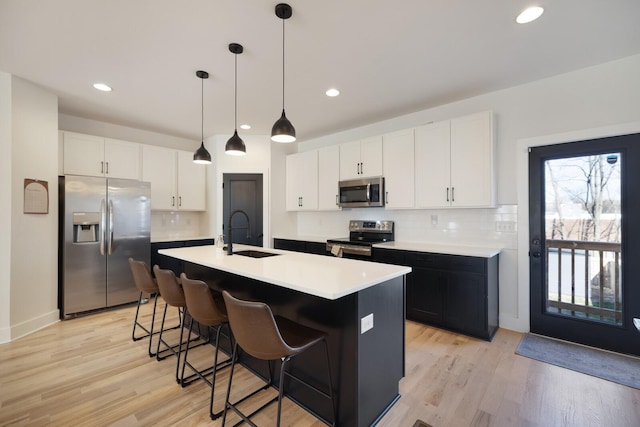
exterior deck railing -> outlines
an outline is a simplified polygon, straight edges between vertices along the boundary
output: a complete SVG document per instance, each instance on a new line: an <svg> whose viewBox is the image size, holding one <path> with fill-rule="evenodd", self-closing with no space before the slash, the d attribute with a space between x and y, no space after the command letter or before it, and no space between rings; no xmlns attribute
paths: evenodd
<svg viewBox="0 0 640 427"><path fill-rule="evenodd" d="M622 301L620 277L620 257L621 247L620 243L579 241L567 240L546 240L547 282L548 286L547 311L566 315L586 318L611 323L620 324L622 320ZM549 271L550 262L556 265L557 271ZM568 288L567 277L570 281L570 292L566 292Z"/></svg>

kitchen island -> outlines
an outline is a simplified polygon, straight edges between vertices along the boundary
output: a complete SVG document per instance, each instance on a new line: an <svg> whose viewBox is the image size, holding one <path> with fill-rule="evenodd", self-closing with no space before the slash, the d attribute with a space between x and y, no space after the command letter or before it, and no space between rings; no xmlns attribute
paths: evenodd
<svg viewBox="0 0 640 427"><path fill-rule="evenodd" d="M327 333L336 404L338 426L373 426L399 398L398 382L404 375L405 336L404 327L405 275L412 271L409 267L389 265L271 249L234 245L234 251L258 251L277 255L257 258L235 254L230 256L218 246L203 246L161 250L160 253L184 261L184 272L191 278L203 280L212 288L219 291L225 289L239 298L263 301L277 314ZM319 346L296 358L290 367L290 371L325 390L327 383L323 349ZM287 397L331 420L331 405L303 386L291 381L286 387ZM265 378L269 375L266 365L245 355L241 362ZM279 366L273 366L276 379Z"/></svg>

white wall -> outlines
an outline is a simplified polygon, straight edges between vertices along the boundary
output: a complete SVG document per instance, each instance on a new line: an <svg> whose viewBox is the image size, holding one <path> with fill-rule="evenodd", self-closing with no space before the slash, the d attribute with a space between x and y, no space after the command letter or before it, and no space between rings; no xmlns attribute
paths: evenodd
<svg viewBox="0 0 640 427"><path fill-rule="evenodd" d="M241 139L245 142L247 154L243 156L231 156L224 153L225 145L231 135L216 135L206 140L206 146L212 155L212 165L208 166L207 177L208 194L207 209L210 214L208 232L215 236L222 234L223 212L223 195L222 191L223 173L254 173L263 175L263 230L265 246L269 246L271 239L271 202L272 198L271 167L271 142L268 136L243 135Z"/></svg>
<svg viewBox="0 0 640 427"><path fill-rule="evenodd" d="M10 329L10 309L11 241L11 209L3 208L0 212L0 245L0 343L9 341L11 336ZM0 153L0 194L11 195L11 181L12 168L11 164L12 150L11 131L12 127L11 112L12 97L11 92L11 75L0 71Z"/></svg>
<svg viewBox="0 0 640 427"><path fill-rule="evenodd" d="M403 129L485 110L493 110L496 118L498 204L510 206L519 218L520 229L523 223L522 216L528 214L518 206L518 194L517 141L529 138L640 120L640 54L619 60L422 111L351 130L303 142L299 146L299 151L303 151ZM483 210L470 210L465 214L456 214L450 210L444 210L442 216L464 215L453 222L456 233L442 231L435 233L430 229L430 211L383 211L378 214L387 219L397 220L397 239L407 238L411 240L442 239L455 243L476 242L483 233L488 242L506 244L508 249L500 256L500 322L502 327L524 331L529 329L528 306L529 285L528 278L518 274L518 259L527 261L527 251L517 250L517 233L495 237L497 233L482 224L488 218L494 221L501 217ZM371 214L375 211L352 210L348 213L298 213L297 233L301 235L334 235L351 214L355 218ZM456 224L464 224L456 228Z"/></svg>
<svg viewBox="0 0 640 427"><path fill-rule="evenodd" d="M11 205L10 234L11 238L9 291L10 295L10 338L14 339L50 324L58 320L57 297L57 255L58 193L57 180L58 164L53 160L58 158L58 112L57 97L39 87L12 75L11 80L11 165L10 188ZM49 214L23 214L24 181L25 177L47 181L49 192Z"/></svg>
<svg viewBox="0 0 640 427"><path fill-rule="evenodd" d="M59 114L59 129L63 130L116 139L141 143L189 151L195 151L201 142L193 140L149 131L88 119L63 114Z"/></svg>

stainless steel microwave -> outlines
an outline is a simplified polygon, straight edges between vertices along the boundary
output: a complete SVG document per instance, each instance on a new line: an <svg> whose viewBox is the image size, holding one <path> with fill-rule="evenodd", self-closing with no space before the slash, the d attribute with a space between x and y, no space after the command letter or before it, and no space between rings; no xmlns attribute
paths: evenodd
<svg viewBox="0 0 640 427"><path fill-rule="evenodd" d="M350 180L344 180L339 182L339 206L344 207L380 207L384 206L384 197L385 193L384 186L384 177L373 177Z"/></svg>

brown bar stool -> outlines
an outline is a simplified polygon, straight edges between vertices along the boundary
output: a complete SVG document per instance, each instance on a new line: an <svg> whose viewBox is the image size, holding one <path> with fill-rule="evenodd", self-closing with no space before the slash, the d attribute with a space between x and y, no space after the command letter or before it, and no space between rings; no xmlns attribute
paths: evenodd
<svg viewBox="0 0 640 427"><path fill-rule="evenodd" d="M213 412L213 402L216 379L216 373L220 370L231 365L231 357L218 363L218 355L220 347L220 337L222 326L229 325L223 299L219 296L216 298L207 284L204 281L188 279L183 272L180 276L186 301L187 311L191 317L187 342L184 353L184 359L182 367L181 384L186 386L184 373L186 365L193 371L194 375L201 379L211 387L210 406L210 416L212 420L216 419L222 414L222 410L216 413ZM188 357L189 345L191 341L191 334L194 320L204 326L215 329L216 333L214 359L213 365L209 368L203 370L199 370L188 361ZM228 333L231 346L233 346L230 328ZM212 373L212 378L210 381L207 377L208 373Z"/></svg>
<svg viewBox="0 0 640 427"><path fill-rule="evenodd" d="M159 334L154 331L154 326L159 289L155 280L152 276L148 266L144 261L136 260L130 257L128 260L135 284L140 292L137 305L132 334L133 341L137 341L147 337L149 337L148 353L151 358L157 354L151 352L153 335ZM143 294L149 294L154 300L153 311L150 328L148 329L142 324L138 320L140 306L143 300ZM136 337L136 328L139 327L146 333Z"/></svg>
<svg viewBox="0 0 640 427"><path fill-rule="evenodd" d="M231 371L229 380L222 424L225 425L227 410L231 409L247 423L256 426L249 419L255 414L277 400L278 404L277 417L277 426L280 426L282 400L284 393L284 379L285 375L298 381L331 401L333 416L333 423L315 413L311 413L325 423L331 426L336 424L335 406L327 340L326 333L300 324L279 316L274 316L268 305L261 302L244 301L233 297L227 291L223 291L224 300L227 308L230 326L236 341L233 349ZM248 415L243 414L236 406L266 387L257 390L232 404L229 399L238 346L247 353L255 358L268 361L280 359L282 363L280 372L279 395ZM326 393L286 371L287 363L294 357L320 342L324 343L326 353L329 384L329 391ZM267 386L272 385L270 377Z"/></svg>
<svg viewBox="0 0 640 427"><path fill-rule="evenodd" d="M165 304L156 353L157 360L162 360L169 356L174 355L177 357L176 370L175 374L177 383L180 383L179 370L183 341L183 335L186 306L185 296L179 280L172 270L165 269L161 269L156 264L153 269L161 296L164 300ZM180 336L178 344L169 345L163 338L164 325L168 306L177 307L180 320L180 324L175 328L180 327ZM162 342L165 348L161 351L160 348ZM206 344L204 340L200 345ZM163 353L167 354L161 355Z"/></svg>

